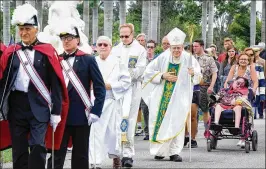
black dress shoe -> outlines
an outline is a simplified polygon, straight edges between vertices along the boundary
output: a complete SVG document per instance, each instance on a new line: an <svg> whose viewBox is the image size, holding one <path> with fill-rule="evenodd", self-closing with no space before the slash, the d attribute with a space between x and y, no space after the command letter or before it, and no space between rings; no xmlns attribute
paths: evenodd
<svg viewBox="0 0 266 169"><path fill-rule="evenodd" d="M170 161L178 162L182 162L182 157L176 154L171 156L170 157Z"/></svg>
<svg viewBox="0 0 266 169"><path fill-rule="evenodd" d="M123 157L121 161L122 163L122 167L124 167L131 168L133 165L133 159L132 158L124 157Z"/></svg>
<svg viewBox="0 0 266 169"><path fill-rule="evenodd" d="M164 156L155 156L154 159L159 160L164 159Z"/></svg>
<svg viewBox="0 0 266 169"><path fill-rule="evenodd" d="M146 135L143 140L149 140L149 135Z"/></svg>

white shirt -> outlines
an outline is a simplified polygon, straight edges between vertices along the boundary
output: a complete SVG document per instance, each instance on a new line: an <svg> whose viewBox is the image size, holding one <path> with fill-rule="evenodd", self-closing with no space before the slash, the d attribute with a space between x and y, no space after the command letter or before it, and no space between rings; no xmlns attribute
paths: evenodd
<svg viewBox="0 0 266 169"><path fill-rule="evenodd" d="M15 90L21 91L24 92L28 92L28 90L30 79L28 75L25 71L23 67L20 62L20 64L17 76L14 84L15 88ZM35 52L34 48L33 50L26 49L25 51L29 54L29 57L32 64L34 64L34 58ZM23 42L21 43L25 46L28 46L23 43Z"/></svg>
<svg viewBox="0 0 266 169"><path fill-rule="evenodd" d="M65 61L68 61L70 64L72 68L75 60L75 57L70 57ZM63 74L65 81L66 87L67 87L69 82L69 78L66 76L65 71L61 71L63 72Z"/></svg>

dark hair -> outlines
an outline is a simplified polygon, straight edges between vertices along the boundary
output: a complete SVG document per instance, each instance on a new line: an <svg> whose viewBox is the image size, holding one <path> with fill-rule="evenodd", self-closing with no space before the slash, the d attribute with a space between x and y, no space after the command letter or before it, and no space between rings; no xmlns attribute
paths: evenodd
<svg viewBox="0 0 266 169"><path fill-rule="evenodd" d="M243 79L244 81L244 87L248 88L249 87L249 83L248 79L240 76L239 76L234 80Z"/></svg>
<svg viewBox="0 0 266 169"><path fill-rule="evenodd" d="M226 57L224 61L222 63L224 69L228 63L228 59L229 57L228 52L230 49L234 49L235 51L235 55L231 61L230 65L232 66L235 62L236 60L237 50L234 46L230 46L227 50L226 55Z"/></svg>
<svg viewBox="0 0 266 169"><path fill-rule="evenodd" d="M154 49L156 46L156 42L153 40L148 40L146 44L151 43L155 44L154 45Z"/></svg>
<svg viewBox="0 0 266 169"><path fill-rule="evenodd" d="M196 39L198 40L193 41L200 44L200 46L204 47L204 41L202 40Z"/></svg>

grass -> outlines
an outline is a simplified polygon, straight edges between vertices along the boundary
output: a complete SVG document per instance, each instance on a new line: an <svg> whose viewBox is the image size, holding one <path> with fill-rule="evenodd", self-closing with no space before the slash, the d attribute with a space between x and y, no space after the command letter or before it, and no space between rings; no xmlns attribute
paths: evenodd
<svg viewBox="0 0 266 169"><path fill-rule="evenodd" d="M6 163L13 161L12 160L12 149L6 149L8 150L4 150L1 154L3 155L3 162Z"/></svg>

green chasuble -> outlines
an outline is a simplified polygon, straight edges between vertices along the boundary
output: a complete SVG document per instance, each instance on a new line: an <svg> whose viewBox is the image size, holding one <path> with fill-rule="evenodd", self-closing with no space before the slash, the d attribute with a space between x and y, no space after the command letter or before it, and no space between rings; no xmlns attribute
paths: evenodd
<svg viewBox="0 0 266 169"><path fill-rule="evenodd" d="M160 103L159 110L157 116L156 122L152 139L153 142L157 142L156 139L158 133L164 117L169 103L174 89L175 85L176 82L172 82L166 81L165 80L164 89ZM180 64L175 64L169 63L168 70L168 72L175 72L175 74L172 74L178 76L179 68L180 68Z"/></svg>

